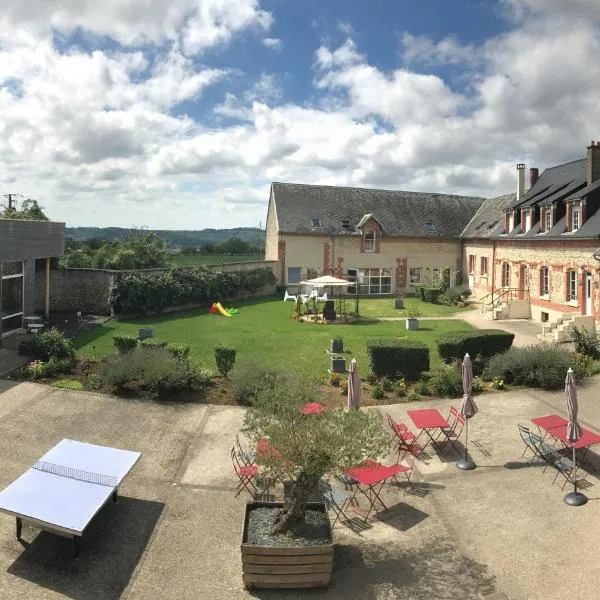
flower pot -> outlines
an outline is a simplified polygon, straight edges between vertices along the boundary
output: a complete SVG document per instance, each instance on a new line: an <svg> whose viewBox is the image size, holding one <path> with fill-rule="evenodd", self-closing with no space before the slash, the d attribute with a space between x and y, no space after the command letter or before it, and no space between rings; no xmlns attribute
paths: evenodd
<svg viewBox="0 0 600 600"><path fill-rule="evenodd" d="M243 583L246 588L305 588L324 587L329 584L332 572L334 548L331 538L331 529L326 509L323 503L308 503L307 508L323 512L329 527L329 543L309 546L294 545L291 538L288 546L262 546L248 543L248 526L250 512L255 508L281 508L284 503L258 502L247 502L245 511L241 544Z"/></svg>
<svg viewBox="0 0 600 600"><path fill-rule="evenodd" d="M403 309L404 307L403 299L399 298L396 298L394 302L394 308L397 309Z"/></svg>
<svg viewBox="0 0 600 600"><path fill-rule="evenodd" d="M406 329L409 330L419 330L419 320L416 318L407 318L406 321Z"/></svg>
<svg viewBox="0 0 600 600"><path fill-rule="evenodd" d="M343 351L343 340L330 339L330 352L333 353L342 353Z"/></svg>
<svg viewBox="0 0 600 600"><path fill-rule="evenodd" d="M345 358L337 356L330 356L330 371L333 373L345 373Z"/></svg>

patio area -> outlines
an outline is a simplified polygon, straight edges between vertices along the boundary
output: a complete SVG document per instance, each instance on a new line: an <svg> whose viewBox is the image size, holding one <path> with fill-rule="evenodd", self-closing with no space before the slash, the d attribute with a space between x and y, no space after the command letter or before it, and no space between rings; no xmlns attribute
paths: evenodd
<svg viewBox="0 0 600 600"><path fill-rule="evenodd" d="M70 598L78 600L204 598L219 599L280 598L455 599L558 600L571 597L594 598L600 583L600 574L589 557L597 555L596 531L600 525L600 483L595 473L587 474L589 503L580 509L565 506L559 484L552 485L553 474L520 458L523 449L516 423L530 424L531 417L554 413L565 415L563 394L524 391L478 396L479 413L470 421L469 446L478 468L470 472L458 471L452 451L441 457L429 447L427 460L416 462L415 489L407 494L393 488L383 496L389 511L379 512L359 531L338 523L333 532L337 546L332 586L314 592L244 591L241 581L240 542L244 497L234 498L236 482L229 455L244 414L243 408L134 401L25 383L0 381L0 448L5 463L0 473L0 485L3 489L52 446L65 437L142 452L142 457L120 489L121 502L104 507L83 538L80 560L73 562L70 541L24 526L24 544L15 540L14 519L0 514L0 598ZM600 432L599 379L595 378L579 394L581 425ZM379 408L412 427L406 409L438 408L447 415L450 401L435 401ZM589 456L600 465L593 447Z"/></svg>

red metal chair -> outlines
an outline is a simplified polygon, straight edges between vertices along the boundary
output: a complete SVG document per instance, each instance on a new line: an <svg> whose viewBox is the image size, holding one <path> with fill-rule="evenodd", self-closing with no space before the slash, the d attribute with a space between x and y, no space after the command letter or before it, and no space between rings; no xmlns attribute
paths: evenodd
<svg viewBox="0 0 600 600"><path fill-rule="evenodd" d="M440 430L442 434L447 438L443 443L440 448L442 452L448 443L458 452L455 442L459 439L463 429L465 422L465 417L461 415L457 410L456 413L456 419L453 425L449 428L444 428Z"/></svg>
<svg viewBox="0 0 600 600"><path fill-rule="evenodd" d="M401 459L401 453L403 458L406 453L411 453L416 457L422 453L423 449L417 442L417 437L405 424L401 423L395 422L391 416L387 414L387 420L395 436L395 441L397 445L397 457L396 462L399 463Z"/></svg>
<svg viewBox="0 0 600 600"><path fill-rule="evenodd" d="M243 460L238 454L234 446L231 451L231 457L235 473L239 480L239 483L236 489L235 497L237 498L244 489L254 498L257 490L254 481L258 472L258 466L244 464Z"/></svg>

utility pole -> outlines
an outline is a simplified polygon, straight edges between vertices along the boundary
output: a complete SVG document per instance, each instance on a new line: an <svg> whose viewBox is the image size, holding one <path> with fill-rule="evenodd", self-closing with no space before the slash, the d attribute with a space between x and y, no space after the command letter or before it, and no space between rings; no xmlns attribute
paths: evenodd
<svg viewBox="0 0 600 600"><path fill-rule="evenodd" d="M13 193L9 193L4 195L8 200L8 209L11 209L16 208L16 198L17 196L22 197L22 195L20 194Z"/></svg>

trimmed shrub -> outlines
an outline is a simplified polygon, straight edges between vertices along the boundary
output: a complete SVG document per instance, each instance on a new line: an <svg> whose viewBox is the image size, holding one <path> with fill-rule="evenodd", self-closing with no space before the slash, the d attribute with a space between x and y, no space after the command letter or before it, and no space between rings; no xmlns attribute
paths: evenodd
<svg viewBox="0 0 600 600"><path fill-rule="evenodd" d="M54 327L49 330L44 331L31 336L30 345L30 350L33 357L38 360L47 361L52 358L62 359L64 358L73 359L75 355L72 341L64 336L62 332Z"/></svg>
<svg viewBox="0 0 600 600"><path fill-rule="evenodd" d="M154 350L159 349L165 349L167 345L167 341L157 338L147 338L139 342L140 346L146 349Z"/></svg>
<svg viewBox="0 0 600 600"><path fill-rule="evenodd" d="M383 399L384 397L384 392L382 387L380 384L376 384L372 387L371 394L372 398L378 400Z"/></svg>
<svg viewBox="0 0 600 600"><path fill-rule="evenodd" d="M81 382L77 380L67 379L62 379L54 382L52 385L58 388L76 390L83 390L84 386Z"/></svg>
<svg viewBox="0 0 600 600"><path fill-rule="evenodd" d="M586 376L585 366L569 351L556 345L534 345L525 347L511 349L490 359L486 372L487 376L492 379L496 378L506 383L545 389L558 389L564 386L566 374L569 367L573 368L576 378L580 379Z"/></svg>
<svg viewBox="0 0 600 600"><path fill-rule="evenodd" d="M514 334L501 330L487 329L489 330L467 331L451 331L440 335L436 342L437 347L441 358L446 362L454 360L462 360L468 352L473 360L479 356L486 358L504 352L510 348L514 339Z"/></svg>
<svg viewBox="0 0 600 600"><path fill-rule="evenodd" d="M103 385L102 377L95 373L89 373L86 377L85 383L85 387L87 390L96 391L102 389Z"/></svg>
<svg viewBox="0 0 600 600"><path fill-rule="evenodd" d="M74 358L56 358L52 357L47 363L48 367L55 373L69 373L72 371L74 364Z"/></svg>
<svg viewBox="0 0 600 600"><path fill-rule="evenodd" d="M232 371L230 376L231 384L235 398L239 404L249 405L258 395L261 391L274 386L278 371L255 359L251 359L236 365Z"/></svg>
<svg viewBox="0 0 600 600"><path fill-rule="evenodd" d="M432 392L437 396L450 397L457 397L463 394L462 375L461 371L457 363L451 364L443 364L433 369L430 373L428 384Z"/></svg>
<svg viewBox="0 0 600 600"><path fill-rule="evenodd" d="M185 360L189 359L190 346L186 344L169 343L164 347L168 352L176 358Z"/></svg>
<svg viewBox="0 0 600 600"><path fill-rule="evenodd" d="M593 359L600 359L600 335L596 332L591 332L584 328L580 328L574 327L572 333L572 340L574 343L576 352L580 353Z"/></svg>
<svg viewBox="0 0 600 600"><path fill-rule="evenodd" d="M379 378L386 377L393 379L404 377L409 380L417 380L421 372L429 370L429 347L424 343L416 340L406 339L384 339L367 339L367 352L369 356L369 363L371 371Z"/></svg>
<svg viewBox="0 0 600 600"><path fill-rule="evenodd" d="M423 301L431 303L435 303L438 301L438 297L442 294L443 290L441 287L424 287L423 290Z"/></svg>
<svg viewBox="0 0 600 600"><path fill-rule="evenodd" d="M215 352L215 358L218 370L221 375L225 377L229 374L235 363L236 353L236 349L221 345L217 345L214 350Z"/></svg>
<svg viewBox="0 0 600 600"><path fill-rule="evenodd" d="M415 290L415 296L422 301L424 301L425 300L424 295L424 286L422 285L416 285L414 286Z"/></svg>
<svg viewBox="0 0 600 600"><path fill-rule="evenodd" d="M113 338L113 343L116 348L120 354L124 354L133 350L137 347L138 343L138 338L134 336L128 335L114 335Z"/></svg>
<svg viewBox="0 0 600 600"><path fill-rule="evenodd" d="M460 291L456 288L450 288L438 296L438 303L449 306L457 305L462 298Z"/></svg>

